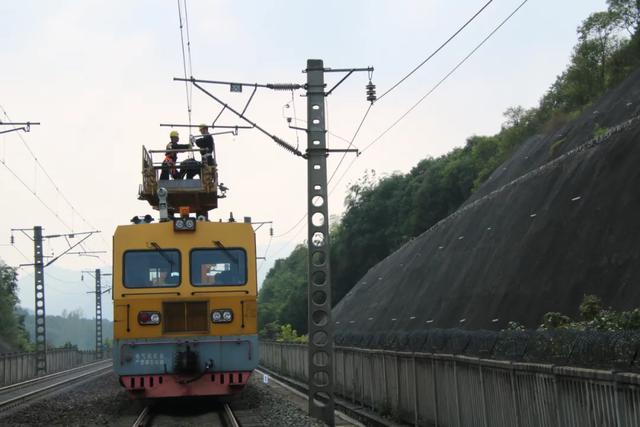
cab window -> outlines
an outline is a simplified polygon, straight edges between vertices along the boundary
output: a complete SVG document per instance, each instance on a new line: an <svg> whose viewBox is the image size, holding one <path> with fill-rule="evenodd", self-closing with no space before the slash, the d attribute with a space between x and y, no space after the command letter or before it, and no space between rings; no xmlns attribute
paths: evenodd
<svg viewBox="0 0 640 427"><path fill-rule="evenodd" d="M191 251L190 258L190 273L191 284L195 286L225 286L242 285L246 284L247 280L246 254L244 249L234 248L218 248L214 249L195 249Z"/></svg>
<svg viewBox="0 0 640 427"><path fill-rule="evenodd" d="M176 287L180 285L181 272L180 261L180 252L177 250L142 250L128 251L124 253L123 272L123 284L127 288Z"/></svg>

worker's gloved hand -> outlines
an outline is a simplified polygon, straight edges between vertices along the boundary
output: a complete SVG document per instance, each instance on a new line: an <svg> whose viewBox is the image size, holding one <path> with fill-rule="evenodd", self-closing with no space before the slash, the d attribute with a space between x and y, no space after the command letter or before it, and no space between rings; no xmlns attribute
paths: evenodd
<svg viewBox="0 0 640 427"><path fill-rule="evenodd" d="M190 135L190 143L192 146L195 142L195 138L196 139L194 135Z"/></svg>

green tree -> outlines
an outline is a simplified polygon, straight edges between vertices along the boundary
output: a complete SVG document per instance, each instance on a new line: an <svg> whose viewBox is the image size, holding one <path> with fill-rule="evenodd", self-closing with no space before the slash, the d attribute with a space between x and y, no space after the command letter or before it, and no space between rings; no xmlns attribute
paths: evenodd
<svg viewBox="0 0 640 427"><path fill-rule="evenodd" d="M640 26L640 0L607 0L608 9L614 16L616 25L620 28L624 29L632 36L636 34Z"/></svg>
<svg viewBox="0 0 640 427"><path fill-rule="evenodd" d="M606 86L607 68L608 62L613 53L619 47L619 38L615 35L615 31L617 24L617 14L608 11L594 13L587 18L578 29L580 43L577 51L580 55L578 59L582 57L586 58L588 63L596 62L598 71L598 84L599 93L604 90Z"/></svg>
<svg viewBox="0 0 640 427"><path fill-rule="evenodd" d="M266 276L258 295L258 318L259 330L265 329L266 325L273 323L294 325L296 329L305 333L307 329L307 304L306 300L307 288L307 245L298 245L287 258L277 260Z"/></svg>
<svg viewBox="0 0 640 427"><path fill-rule="evenodd" d="M0 261L0 339L6 350L11 350L26 349L28 346L28 337L24 327L23 319L16 311L16 307L19 300L17 296L17 273L15 269L6 265Z"/></svg>
<svg viewBox="0 0 640 427"><path fill-rule="evenodd" d="M579 307L579 310L583 319L587 321L592 321L596 319L599 314L602 310L602 303L600 298L594 295L585 295Z"/></svg>

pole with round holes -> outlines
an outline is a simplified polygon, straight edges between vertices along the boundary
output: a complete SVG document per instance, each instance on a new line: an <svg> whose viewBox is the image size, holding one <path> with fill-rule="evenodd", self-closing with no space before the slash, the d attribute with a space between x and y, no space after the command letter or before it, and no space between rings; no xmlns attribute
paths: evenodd
<svg viewBox="0 0 640 427"><path fill-rule="evenodd" d="M333 359L333 327L331 307L330 242L329 236L326 161L327 151L325 136L326 129L324 104L325 90L323 61L309 59L307 63L307 128L308 144L307 149L308 173L308 320L309 412L310 416L318 419L330 426L334 426Z"/></svg>

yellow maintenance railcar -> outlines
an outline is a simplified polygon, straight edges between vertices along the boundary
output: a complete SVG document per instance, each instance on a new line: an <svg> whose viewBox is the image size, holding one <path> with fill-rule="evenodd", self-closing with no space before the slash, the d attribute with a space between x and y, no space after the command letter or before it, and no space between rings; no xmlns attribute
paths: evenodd
<svg viewBox="0 0 640 427"><path fill-rule="evenodd" d="M143 183L139 196L160 210L160 219L155 223L150 217L134 218L131 224L117 227L113 239L114 365L122 385L134 395L142 397L162 397L196 395L225 395L240 391L246 384L258 360L256 300L257 286L255 233L250 222L209 222L204 214L212 206L217 206L216 166L202 165L201 178L187 181L157 180L157 172L161 165L154 165L145 149L143 160ZM178 200L186 206L171 206L170 200Z"/></svg>

